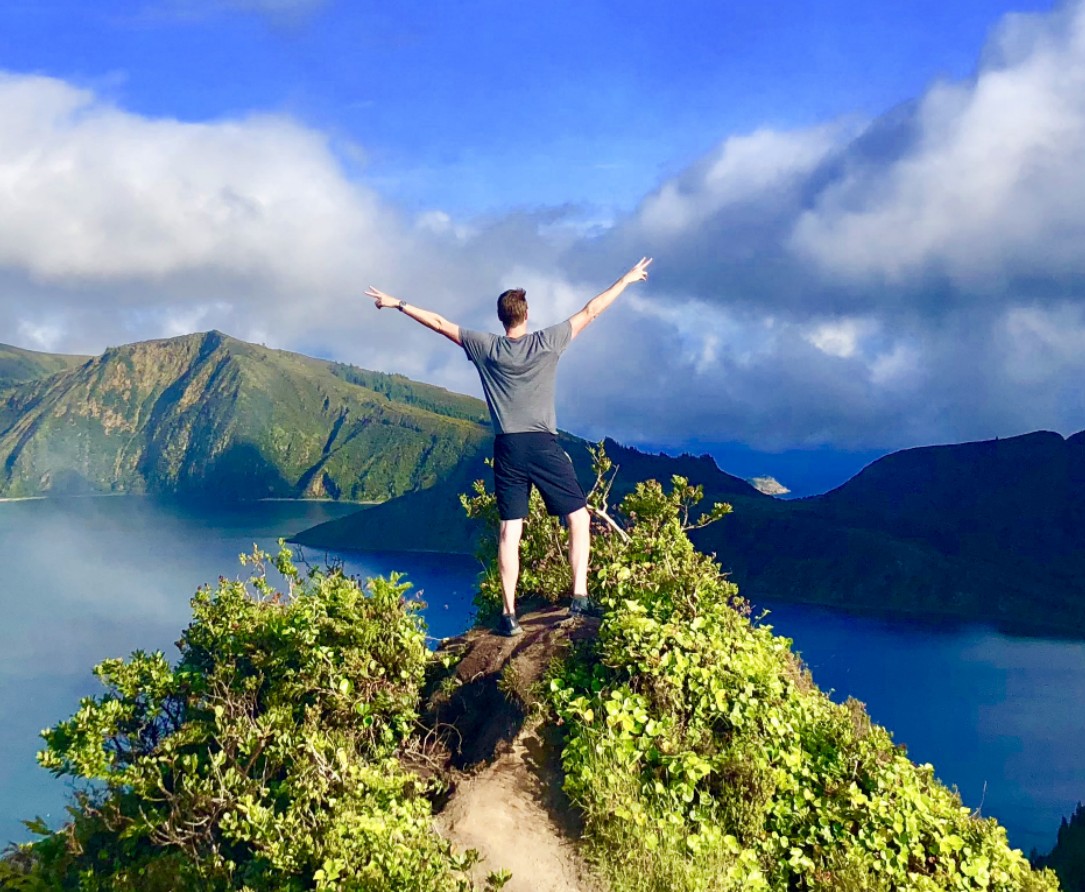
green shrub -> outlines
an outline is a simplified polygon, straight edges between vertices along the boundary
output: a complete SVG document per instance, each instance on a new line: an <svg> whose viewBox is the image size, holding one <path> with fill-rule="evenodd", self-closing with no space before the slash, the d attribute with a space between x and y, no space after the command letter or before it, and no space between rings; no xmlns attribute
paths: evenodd
<svg viewBox="0 0 1085 892"><path fill-rule="evenodd" d="M97 890L464 890L472 888L465 875L475 855L458 855L432 830L426 786L401 766L398 757L414 731L420 684L429 658L420 617L402 595L409 586L396 575L370 580L367 593L340 572L314 572L302 579L284 547L275 562L293 590L288 596L275 592L264 574L265 555L254 552L255 571L249 584L224 579L193 597L193 619L179 641L180 660L172 667L162 653L135 653L127 660L109 659L95 668L107 692L84 699L75 715L44 732L43 767L81 783L66 826L52 833L39 820L28 825L42 837L6 859L6 887Z"/></svg>
<svg viewBox="0 0 1085 892"><path fill-rule="evenodd" d="M749 608L712 558L695 551L687 530L724 517L730 506L719 505L697 518L701 490L676 476L669 492L653 480L639 485L619 506L625 532L596 523L589 591L605 610L595 642L574 652L550 678L547 694L555 718L566 728L563 757L566 791L584 813L591 854L614 890L780 890L1002 890L1054 890L1059 887L1051 872L1033 873L1023 855L1008 846L1005 832L994 820L978 818L935 778L931 765L913 765L884 728L872 725L860 703L836 704L816 688L791 650L791 642L749 619ZM549 531L537 504L525 529L524 555L545 565L558 563L565 544ZM601 451L596 457L600 483L591 494L595 509L605 509L609 463ZM483 491L467 504L478 515L488 508ZM535 594L550 601L565 590L563 583Z"/></svg>

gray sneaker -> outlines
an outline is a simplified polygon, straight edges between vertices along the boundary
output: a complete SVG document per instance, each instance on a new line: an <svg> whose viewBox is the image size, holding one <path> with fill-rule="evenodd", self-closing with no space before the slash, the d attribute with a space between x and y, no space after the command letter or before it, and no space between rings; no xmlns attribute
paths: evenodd
<svg viewBox="0 0 1085 892"><path fill-rule="evenodd" d="M523 633L523 629L518 622L515 615L506 614L502 614L498 626L498 633L506 637L514 637Z"/></svg>

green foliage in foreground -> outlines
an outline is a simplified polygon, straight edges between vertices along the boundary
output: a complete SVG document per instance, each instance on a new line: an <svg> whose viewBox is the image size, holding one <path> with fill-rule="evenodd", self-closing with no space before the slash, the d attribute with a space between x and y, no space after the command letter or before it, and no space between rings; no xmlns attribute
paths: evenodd
<svg viewBox="0 0 1085 892"><path fill-rule="evenodd" d="M314 572L302 579L284 548L275 563L292 585L289 597L275 593L263 572L264 555L254 554L256 570L249 584L222 579L216 589L204 588L192 599L193 619L180 640L181 660L172 667L161 652L102 662L95 671L107 689L103 696L84 699L76 715L43 733L47 746L38 758L52 773L82 782L67 826L51 834L38 820L30 826L44 838L21 848L1 867L0 884L8 888L95 890L467 890L466 872L475 856L457 854L432 830L425 786L398 759L414 730L420 685L429 658L420 618L402 595L408 587L396 577L370 580L368 594L341 572Z"/></svg>
<svg viewBox="0 0 1085 892"><path fill-rule="evenodd" d="M1059 829L1055 847L1048 855L1042 856L1034 852L1031 859L1035 865L1050 868L1055 871L1059 878L1065 892L1085 892L1085 805L1079 803L1075 811L1068 820L1064 817Z"/></svg>
<svg viewBox="0 0 1085 892"><path fill-rule="evenodd" d="M614 890L745 890L853 890L857 892L900 890L1054 890L1059 887L1052 873L1033 873L1023 854L1009 847L1003 827L973 814L935 778L931 765L914 766L883 728L872 725L860 703L835 704L815 686L791 651L791 642L749 619L747 607L714 560L691 547L687 530L722 517L730 508L721 504L695 523L690 520L702 493L677 476L669 493L654 481L641 484L620 505L626 533L602 525L594 537L591 592L605 610L596 642L568 659L549 681L549 705L566 730L563 758L566 791L584 813L593 859ZM557 561L562 550L545 518L532 516L524 553ZM590 499L603 509L607 487L597 486ZM610 467L604 455L598 456L601 481ZM484 512L487 497L481 494L472 507Z"/></svg>

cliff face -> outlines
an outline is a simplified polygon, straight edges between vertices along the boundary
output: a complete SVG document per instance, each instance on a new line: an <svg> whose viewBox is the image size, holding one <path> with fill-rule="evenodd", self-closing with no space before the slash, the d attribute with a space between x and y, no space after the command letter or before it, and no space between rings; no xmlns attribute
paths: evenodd
<svg viewBox="0 0 1085 892"><path fill-rule="evenodd" d="M214 496L218 498L311 497L381 500L433 485L464 459L480 450L489 437L481 402L396 378L241 342L216 332L116 347L77 367L19 385L0 405L0 494L10 496L98 492L143 492Z"/></svg>

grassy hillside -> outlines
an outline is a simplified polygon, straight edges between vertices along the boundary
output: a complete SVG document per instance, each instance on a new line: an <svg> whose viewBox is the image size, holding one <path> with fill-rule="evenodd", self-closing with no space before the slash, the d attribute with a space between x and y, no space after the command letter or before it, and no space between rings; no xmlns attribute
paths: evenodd
<svg viewBox="0 0 1085 892"><path fill-rule="evenodd" d="M381 376L282 351L270 350L212 332L113 348L81 366L18 386L0 405L0 496L95 492L147 492L213 496L217 498L322 497L379 501L433 485L481 450L490 436L479 401L391 376ZM394 383L397 399L386 392Z"/></svg>
<svg viewBox="0 0 1085 892"><path fill-rule="evenodd" d="M28 350L0 343L0 395L20 384L40 378L46 377L82 364L91 358L87 356L54 354Z"/></svg>

